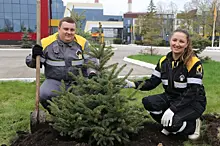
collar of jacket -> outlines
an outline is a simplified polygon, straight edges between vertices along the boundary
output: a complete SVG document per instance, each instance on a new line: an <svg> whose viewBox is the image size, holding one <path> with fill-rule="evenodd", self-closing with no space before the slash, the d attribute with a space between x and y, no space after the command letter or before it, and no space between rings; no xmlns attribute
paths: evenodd
<svg viewBox="0 0 220 146"><path fill-rule="evenodd" d="M70 47L72 47L73 46L75 42L77 42L76 38L75 37L74 35L74 41L72 41L68 43L63 42L60 38L58 34L57 36L57 41L60 46L66 46L66 45Z"/></svg>
<svg viewBox="0 0 220 146"><path fill-rule="evenodd" d="M48 45L49 45L55 41L59 39L57 39L58 35L58 32L54 33L54 34L42 39L41 40L41 44L44 50ZM81 46L82 48L82 50L84 50L86 41L86 39L81 36L75 34L74 37L75 37L74 42L73 41L71 45L75 43L75 42Z"/></svg>
<svg viewBox="0 0 220 146"><path fill-rule="evenodd" d="M179 58L176 60L174 60L172 55L172 51L170 51L166 56L166 57L170 62L175 61L179 61L180 63L180 58Z"/></svg>

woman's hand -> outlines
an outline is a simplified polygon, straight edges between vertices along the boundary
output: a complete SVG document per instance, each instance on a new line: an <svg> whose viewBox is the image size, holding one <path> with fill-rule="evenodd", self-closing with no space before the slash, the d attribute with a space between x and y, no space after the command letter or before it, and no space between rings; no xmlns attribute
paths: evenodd
<svg viewBox="0 0 220 146"><path fill-rule="evenodd" d="M134 82L130 81L126 79L126 81L125 79L126 85L125 84L124 88L135 88L136 87Z"/></svg>

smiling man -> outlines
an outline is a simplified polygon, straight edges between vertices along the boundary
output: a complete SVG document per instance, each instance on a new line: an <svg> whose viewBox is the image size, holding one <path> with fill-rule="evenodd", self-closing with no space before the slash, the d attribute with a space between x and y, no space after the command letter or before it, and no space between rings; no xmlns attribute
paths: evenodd
<svg viewBox="0 0 220 146"><path fill-rule="evenodd" d="M79 75L79 69L81 69L84 76L89 78L96 75L96 71L90 68L86 68L82 65L88 63L88 61L97 62L95 58L93 58L85 53L90 51L88 44L88 41L84 38L80 36L75 34L76 30L76 23L71 17L65 17L59 21L58 32L41 40L41 45L35 45L32 49L32 54L29 54L26 58L26 63L28 67L32 68L36 68L36 56L41 55L41 65L44 65L46 71L44 71L46 79L43 83L40 88L40 102L44 108L51 112L48 108L48 104L47 100L51 100L52 98L57 96L57 94L51 91L55 90L60 91L61 80L64 80L67 90L74 81L70 75L69 77L69 71L75 75Z"/></svg>

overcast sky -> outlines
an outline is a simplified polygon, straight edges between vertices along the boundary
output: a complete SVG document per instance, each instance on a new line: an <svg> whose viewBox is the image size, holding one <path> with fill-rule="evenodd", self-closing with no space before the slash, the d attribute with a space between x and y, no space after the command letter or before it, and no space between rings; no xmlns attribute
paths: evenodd
<svg viewBox="0 0 220 146"><path fill-rule="evenodd" d="M124 13L127 12L128 6L127 4L128 0L99 0L99 2L103 4L104 12L105 15L119 15ZM150 0L132 0L132 11L135 12L142 12L146 11L148 6L150 2ZM168 4L172 1L173 2L177 5L178 9L179 10L183 10L183 7L186 2L191 1L189 0L153 0L154 4L157 5L157 3L162 2L164 4ZM76 2L91 2L89 3L96 1L94 0L63 0L65 5L67 1Z"/></svg>

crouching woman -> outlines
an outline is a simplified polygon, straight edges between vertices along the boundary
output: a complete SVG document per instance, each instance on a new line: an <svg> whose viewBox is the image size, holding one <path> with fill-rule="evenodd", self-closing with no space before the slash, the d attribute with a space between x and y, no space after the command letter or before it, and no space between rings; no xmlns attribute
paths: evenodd
<svg viewBox="0 0 220 146"><path fill-rule="evenodd" d="M201 61L197 57L194 53L192 49L190 37L187 31L178 29L174 31L170 39L170 44L171 52L164 56L159 60L157 65L150 79L145 80L143 85L139 90L147 91L151 90L155 88L162 82L165 92L161 94L153 95L143 98L142 102L145 108L155 120L163 125L162 133L166 135L180 133L187 135L189 139L194 140L198 139L200 135L200 131L201 123L200 118L205 110L206 106L206 101L205 90L202 81L204 72ZM126 80L127 83L125 87L130 88L136 88L143 82L141 81L133 82L128 80Z"/></svg>

